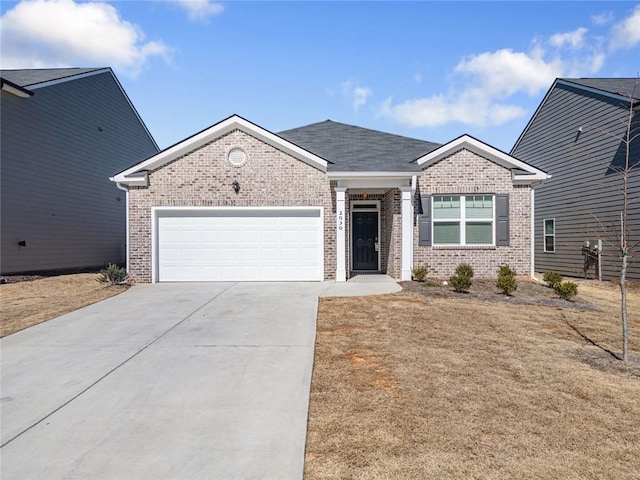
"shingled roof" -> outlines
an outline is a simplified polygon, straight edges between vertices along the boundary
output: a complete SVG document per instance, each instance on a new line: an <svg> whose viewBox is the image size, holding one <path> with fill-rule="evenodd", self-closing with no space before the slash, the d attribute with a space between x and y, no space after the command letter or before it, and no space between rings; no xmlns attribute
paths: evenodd
<svg viewBox="0 0 640 480"><path fill-rule="evenodd" d="M27 69L5 70L0 70L0 77L9 81L21 87L27 87L50 81L65 79L71 77L105 69L106 68L53 68L51 69Z"/></svg>
<svg viewBox="0 0 640 480"><path fill-rule="evenodd" d="M640 99L640 79L636 78L562 78L560 80L578 85L629 98Z"/></svg>
<svg viewBox="0 0 640 480"><path fill-rule="evenodd" d="M281 132L277 135L300 147L321 157L329 162L328 171L342 171L347 172L360 171L381 172L386 171L405 172L420 171L420 167L415 163L416 159L438 148L440 144L387 133L327 120L325 121Z"/></svg>

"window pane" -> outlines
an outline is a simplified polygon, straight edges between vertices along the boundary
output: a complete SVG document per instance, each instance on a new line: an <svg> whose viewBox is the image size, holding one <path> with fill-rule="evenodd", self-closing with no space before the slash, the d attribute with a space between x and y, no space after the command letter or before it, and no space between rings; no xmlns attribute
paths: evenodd
<svg viewBox="0 0 640 480"><path fill-rule="evenodd" d="M545 220L545 235L554 235L555 231L554 233L555 228L554 221L553 219L549 220Z"/></svg>
<svg viewBox="0 0 640 480"><path fill-rule="evenodd" d="M465 206L466 218L471 219L493 219L493 197L490 195L480 195L478 196L466 196L465 201Z"/></svg>
<svg viewBox="0 0 640 480"><path fill-rule="evenodd" d="M433 219L456 219L460 218L460 196L433 196Z"/></svg>
<svg viewBox="0 0 640 480"><path fill-rule="evenodd" d="M466 234L466 244L492 244L492 223L467 223L465 232Z"/></svg>
<svg viewBox="0 0 640 480"><path fill-rule="evenodd" d="M555 251L554 244L554 237L552 236L545 236L545 252L553 252Z"/></svg>
<svg viewBox="0 0 640 480"><path fill-rule="evenodd" d="M460 224L455 222L442 222L440 223L434 223L434 243L439 244L460 244Z"/></svg>

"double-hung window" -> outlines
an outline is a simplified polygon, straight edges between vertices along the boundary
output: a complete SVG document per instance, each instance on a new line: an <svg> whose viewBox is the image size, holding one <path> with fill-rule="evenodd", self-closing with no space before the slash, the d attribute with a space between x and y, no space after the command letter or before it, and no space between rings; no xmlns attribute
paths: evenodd
<svg viewBox="0 0 640 480"><path fill-rule="evenodd" d="M555 252L555 219L544 219L544 252L552 253Z"/></svg>
<svg viewBox="0 0 640 480"><path fill-rule="evenodd" d="M433 245L494 245L494 195L434 195L433 200Z"/></svg>

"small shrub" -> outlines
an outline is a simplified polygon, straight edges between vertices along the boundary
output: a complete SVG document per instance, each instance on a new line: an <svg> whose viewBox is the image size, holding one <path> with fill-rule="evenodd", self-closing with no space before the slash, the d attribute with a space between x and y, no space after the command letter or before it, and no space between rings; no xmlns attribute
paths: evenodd
<svg viewBox="0 0 640 480"><path fill-rule="evenodd" d="M456 269L455 274L450 277L450 282L452 286L456 292L466 292L470 288L472 284L473 270L471 266L467 264L460 264Z"/></svg>
<svg viewBox="0 0 640 480"><path fill-rule="evenodd" d="M574 282L568 281L563 282L558 282L553 286L553 290L563 299L568 300L577 295L578 291L578 284Z"/></svg>
<svg viewBox="0 0 640 480"><path fill-rule="evenodd" d="M468 264L460 264L456 269L455 273L456 275L460 275L467 276L471 278L474 276L474 272L472 267Z"/></svg>
<svg viewBox="0 0 640 480"><path fill-rule="evenodd" d="M417 281L421 282L424 281L428 273L429 269L428 265L426 264L424 265L418 266L413 268L412 272L413 278Z"/></svg>
<svg viewBox="0 0 640 480"><path fill-rule="evenodd" d="M126 269L117 265L110 263L105 269L101 270L100 275L97 279L98 282L111 286L123 283L128 276Z"/></svg>
<svg viewBox="0 0 640 480"><path fill-rule="evenodd" d="M553 271L549 271L551 272L545 272L543 275L543 281L548 284L549 288L554 288L555 285L562 282L563 278L561 274L557 272Z"/></svg>
<svg viewBox="0 0 640 480"><path fill-rule="evenodd" d="M508 265L504 265L499 268L496 286L502 290L505 294L509 295L517 289L517 282L515 277L516 273Z"/></svg>

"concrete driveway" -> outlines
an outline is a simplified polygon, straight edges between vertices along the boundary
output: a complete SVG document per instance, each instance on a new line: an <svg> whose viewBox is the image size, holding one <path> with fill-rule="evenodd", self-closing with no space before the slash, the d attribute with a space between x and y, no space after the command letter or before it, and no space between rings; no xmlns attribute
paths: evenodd
<svg viewBox="0 0 640 480"><path fill-rule="evenodd" d="M1 478L13 479L302 479L309 389L312 369L318 295L378 293L400 289L394 282L375 284L295 283L219 283L139 285L115 297L2 339L1 426Z"/></svg>

